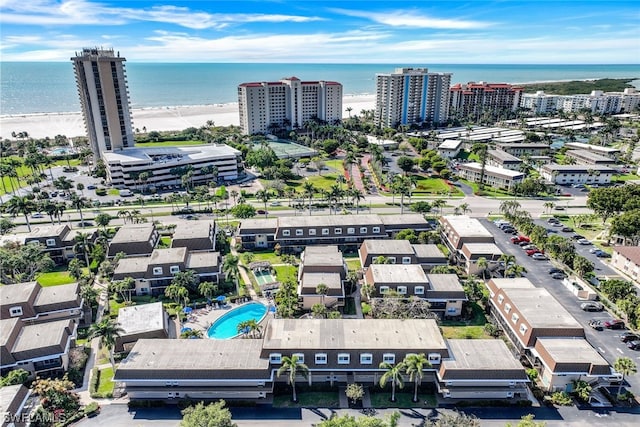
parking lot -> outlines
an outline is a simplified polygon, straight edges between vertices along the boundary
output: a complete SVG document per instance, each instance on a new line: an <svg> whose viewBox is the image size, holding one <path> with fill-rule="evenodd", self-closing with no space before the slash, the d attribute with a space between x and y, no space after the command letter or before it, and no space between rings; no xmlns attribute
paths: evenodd
<svg viewBox="0 0 640 427"><path fill-rule="evenodd" d="M506 254L515 255L516 263L524 267L528 272L524 274L535 286L547 289L563 306L569 312L583 325L587 339L596 350L612 365L617 358L624 356L632 358L636 363L640 364L640 352L629 349L625 343L621 342L620 338L625 329L617 330L603 328L600 332L589 326L589 321L595 319L603 322L614 319L607 311L595 312L584 311L579 307L582 302L564 286L561 279L553 279L549 273L550 269L556 267L564 270L561 265L551 260L535 260L526 255L525 251L519 245L511 243L510 239L512 235L504 232L488 219L481 219L482 224L493 234L497 246ZM618 275L594 255L589 253L589 246L576 245L580 254L588 257L596 266L597 275L604 274ZM640 385L640 378L633 376L627 380L636 391ZM560 235L570 236L575 233L566 233L559 231ZM535 222L549 226L543 219Z"/></svg>

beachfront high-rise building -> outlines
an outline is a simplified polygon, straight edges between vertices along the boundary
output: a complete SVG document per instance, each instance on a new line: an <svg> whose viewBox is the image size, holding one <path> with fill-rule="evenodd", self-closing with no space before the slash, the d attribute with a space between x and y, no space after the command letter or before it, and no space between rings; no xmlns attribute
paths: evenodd
<svg viewBox="0 0 640 427"><path fill-rule="evenodd" d="M381 127L396 127L400 125L406 125L425 122L440 123L444 122L448 119L449 109L449 91L452 73L429 73L427 68L396 68L394 73L376 74L376 92L375 125Z"/></svg>
<svg viewBox="0 0 640 427"><path fill-rule="evenodd" d="M296 77L289 77L276 82L261 82L243 83L238 86L238 94L240 125L244 134L270 133L280 129L289 129L302 127L308 120L317 119L329 123L334 123L342 119L342 103L343 89L341 83L330 81L302 81Z"/></svg>
<svg viewBox="0 0 640 427"><path fill-rule="evenodd" d="M91 147L96 160L105 152L115 151L134 146L134 137L124 65L125 58L119 56L119 51L116 55L113 49L105 49L97 48L85 48L78 54L72 58L84 120Z"/></svg>
<svg viewBox="0 0 640 427"><path fill-rule="evenodd" d="M516 111L520 104L520 99L523 92L524 88L502 83L470 82L466 84L458 83L450 88L450 115L454 115L460 118L471 118L476 120L488 114L491 119L496 118L505 113Z"/></svg>

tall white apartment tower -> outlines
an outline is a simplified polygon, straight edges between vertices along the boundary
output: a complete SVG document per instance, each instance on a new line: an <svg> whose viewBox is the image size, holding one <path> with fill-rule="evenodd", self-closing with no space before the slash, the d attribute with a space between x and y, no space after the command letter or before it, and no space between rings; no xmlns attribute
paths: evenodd
<svg viewBox="0 0 640 427"><path fill-rule="evenodd" d="M120 150L134 146L134 137L124 65L125 58L115 55L113 49L91 48L84 48L81 53L72 58L80 100L86 128L92 150L96 159L100 158L102 153Z"/></svg>
<svg viewBox="0 0 640 427"><path fill-rule="evenodd" d="M452 73L429 73L427 68L396 68L394 73L376 75L376 95L375 124L380 127L395 127L402 125L427 122L440 123L444 122L448 119L449 105L449 91Z"/></svg>
<svg viewBox="0 0 640 427"><path fill-rule="evenodd" d="M342 119L342 101L343 89L341 83L330 81L302 81L296 77L289 77L276 82L263 82L243 83L238 86L238 95L240 124L244 134L269 133L281 128L288 129L303 127L308 120L317 119L329 123L333 123Z"/></svg>

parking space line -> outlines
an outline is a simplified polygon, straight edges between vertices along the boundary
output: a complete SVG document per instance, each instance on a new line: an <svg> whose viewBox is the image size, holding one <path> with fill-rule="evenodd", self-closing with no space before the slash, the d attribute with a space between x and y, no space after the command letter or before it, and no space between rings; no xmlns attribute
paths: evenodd
<svg viewBox="0 0 640 427"><path fill-rule="evenodd" d="M617 347L616 350L622 354L624 354L624 353L621 349Z"/></svg>
<svg viewBox="0 0 640 427"><path fill-rule="evenodd" d="M607 352L601 347L598 347L598 349L600 352L604 354L605 353Z"/></svg>

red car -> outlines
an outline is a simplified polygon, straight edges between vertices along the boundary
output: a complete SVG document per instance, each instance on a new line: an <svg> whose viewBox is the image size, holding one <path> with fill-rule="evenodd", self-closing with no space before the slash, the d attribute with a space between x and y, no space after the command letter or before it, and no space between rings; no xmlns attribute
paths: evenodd
<svg viewBox="0 0 640 427"><path fill-rule="evenodd" d="M528 256L532 256L533 254L538 253L544 254L544 251L536 248L534 249L530 249L525 251Z"/></svg>
<svg viewBox="0 0 640 427"><path fill-rule="evenodd" d="M604 327L608 329L624 329L625 327L624 321L619 319L613 319L604 322Z"/></svg>

